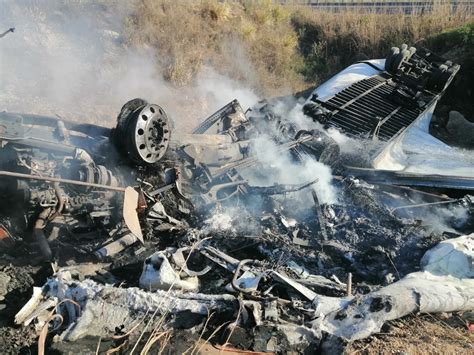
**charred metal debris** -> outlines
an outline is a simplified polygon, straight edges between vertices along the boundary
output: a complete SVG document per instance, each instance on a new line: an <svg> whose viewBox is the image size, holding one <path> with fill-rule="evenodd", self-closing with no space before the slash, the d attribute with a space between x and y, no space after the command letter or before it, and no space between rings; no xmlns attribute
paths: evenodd
<svg viewBox="0 0 474 355"><path fill-rule="evenodd" d="M16 324L31 324L58 336L54 340L74 341L89 335L113 341L102 346L119 347L125 351L154 345L149 340L161 334L154 346L189 346L180 336L246 350L273 352L293 351L311 352L318 348L329 333L348 340L362 336L336 331L334 324L346 318L351 307L362 299L372 305L360 317L397 307L391 297L372 293L420 269L419 261L426 250L444 239L472 231L472 179L464 178L461 185L440 176L407 176L349 164L342 150L324 128L332 127L363 140L376 140L383 145L417 120L445 91L460 67L428 52L405 47L393 48L383 70L369 78L355 82L323 102L314 94L303 108L308 124L304 129L278 110L276 103L263 102L245 113L236 99L205 119L191 134L176 132L162 107L137 98L123 105L114 128L71 122L56 117L0 112L0 173L1 181L0 248L5 262L22 263L52 262L54 273L43 287L35 287L33 297L16 316ZM319 170L332 169L330 180L325 182ZM335 198L324 195L328 185L336 191ZM444 184L429 184L436 178Z"/></svg>

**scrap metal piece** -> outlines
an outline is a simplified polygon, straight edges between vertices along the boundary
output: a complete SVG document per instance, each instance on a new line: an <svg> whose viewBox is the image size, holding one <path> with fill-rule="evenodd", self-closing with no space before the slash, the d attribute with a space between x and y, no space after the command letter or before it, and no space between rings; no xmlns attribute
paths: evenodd
<svg viewBox="0 0 474 355"><path fill-rule="evenodd" d="M175 182L169 184L152 191L147 194L152 197L153 197L159 194L163 193L172 189L177 186Z"/></svg>
<svg viewBox="0 0 474 355"><path fill-rule="evenodd" d="M315 209L317 217L319 222L319 226L323 237L323 240L326 241L328 240L328 235L326 227L326 224L323 212L322 211L316 191L314 189L310 192L312 192L312 196L315 204Z"/></svg>
<svg viewBox="0 0 474 355"><path fill-rule="evenodd" d="M200 249L200 253L206 257L229 271L234 272L237 267L239 260L234 258L215 248L210 246ZM249 270L248 266L241 266L243 271Z"/></svg>
<svg viewBox="0 0 474 355"><path fill-rule="evenodd" d="M235 98L234 100L211 115L207 118L193 130L192 134L202 134L204 133L217 123L222 122L222 126L221 131L226 131L234 125L247 121L243 110L238 101Z"/></svg>
<svg viewBox="0 0 474 355"><path fill-rule="evenodd" d="M332 290L341 292L346 290L346 285L338 280L333 274L335 281L327 278L321 275L315 275L310 273L307 269L293 261L289 261L287 265L288 268L299 277L296 281L302 285Z"/></svg>
<svg viewBox="0 0 474 355"><path fill-rule="evenodd" d="M0 171L0 176L4 176L13 177L21 179L38 180L40 181L55 182L81 186L98 188L108 190L123 192L127 189L124 187L112 186L100 184L86 182L77 180L66 179L53 177L32 175L30 174L19 173L8 171Z"/></svg>
<svg viewBox="0 0 474 355"><path fill-rule="evenodd" d="M299 184L276 184L272 186L266 186L262 187L258 186L248 186L247 189L251 192L260 194L265 195L274 195L285 194L293 192L297 192L309 187L318 182L319 178L317 178L307 183Z"/></svg>
<svg viewBox="0 0 474 355"><path fill-rule="evenodd" d="M100 261L106 258L114 255L120 252L136 243L139 239L132 233L128 233L120 238L110 243L103 246L99 249L94 252L94 254Z"/></svg>
<svg viewBox="0 0 474 355"><path fill-rule="evenodd" d="M22 324L36 309L40 303L43 297L42 288L40 287L33 287L33 295L28 301L20 310L15 316L15 323L18 324Z"/></svg>
<svg viewBox="0 0 474 355"><path fill-rule="evenodd" d="M212 268L210 266L206 266L203 270L199 271L197 271L189 270L186 263L186 260L183 253L185 251L190 251L193 249L190 247L184 247L176 250L176 252L172 254L172 259L176 266L178 266L185 273L189 276L202 276L209 272Z"/></svg>
<svg viewBox="0 0 474 355"><path fill-rule="evenodd" d="M373 184L388 185L396 185L418 187L430 187L450 189L461 190L474 190L474 178L470 177L443 175L428 175L416 173L410 173L386 170L382 170L366 168L350 167L346 167L346 174L354 176L363 179L368 182Z"/></svg>
<svg viewBox="0 0 474 355"><path fill-rule="evenodd" d="M147 218L148 221L152 221L156 220L161 224L155 230L167 230L180 229L184 229L189 226L185 221L181 221L174 218L168 215L162 203L158 199L151 208L148 213Z"/></svg>
<svg viewBox="0 0 474 355"><path fill-rule="evenodd" d="M307 299L307 300L312 301L319 295L305 286L294 280L285 276L282 274L276 271L272 271L271 274L276 280L286 284L288 285L297 291Z"/></svg>
<svg viewBox="0 0 474 355"><path fill-rule="evenodd" d="M210 188L206 193L202 193L199 197L203 199L206 204L210 204L225 200L230 198L234 196L239 192L238 187L249 183L245 180L240 180L238 181L234 181L215 185ZM227 194L227 189L232 187L236 187L238 188Z"/></svg>
<svg viewBox="0 0 474 355"><path fill-rule="evenodd" d="M233 288L237 291L244 293L251 293L252 291L256 291L260 280L264 274L260 274L256 276L251 271L245 271L243 275L239 276L240 271L244 265L248 265L251 264L257 266L261 266L262 262L258 260L248 259L242 259L238 264L236 269L235 269L231 284Z"/></svg>
<svg viewBox="0 0 474 355"><path fill-rule="evenodd" d="M447 201L443 201L415 204L400 206L394 207L389 210L392 212L402 209L407 209L423 207L427 207L436 205L452 204L454 203L463 201L463 199L454 199Z"/></svg>
<svg viewBox="0 0 474 355"><path fill-rule="evenodd" d="M143 244L144 242L143 236L137 212L138 202L139 198L139 194L136 190L131 187L127 187L125 190L123 205L123 216L125 224L133 235Z"/></svg>

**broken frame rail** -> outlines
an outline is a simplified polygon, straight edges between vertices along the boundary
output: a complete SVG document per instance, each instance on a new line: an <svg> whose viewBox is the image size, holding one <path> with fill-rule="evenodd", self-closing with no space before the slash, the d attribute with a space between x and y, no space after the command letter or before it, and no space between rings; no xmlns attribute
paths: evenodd
<svg viewBox="0 0 474 355"><path fill-rule="evenodd" d="M240 105L238 101L235 99L229 103L218 110L209 116L201 123L197 127L193 129L192 134L204 134L208 130L215 124L223 119L227 115L236 111L236 106Z"/></svg>
<svg viewBox="0 0 474 355"><path fill-rule="evenodd" d="M466 177L443 175L430 175L410 173L383 170L379 170L367 168L349 167L345 167L345 175L351 175L357 178L360 178L370 183L377 184L397 185L417 187L454 189L457 190L465 190L474 191L474 178L470 177Z"/></svg>

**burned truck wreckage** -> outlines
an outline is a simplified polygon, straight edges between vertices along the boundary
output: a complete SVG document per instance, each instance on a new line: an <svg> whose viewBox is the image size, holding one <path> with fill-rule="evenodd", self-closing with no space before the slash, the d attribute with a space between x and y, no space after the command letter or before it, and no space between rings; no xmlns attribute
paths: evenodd
<svg viewBox="0 0 474 355"><path fill-rule="evenodd" d="M91 336L103 339L99 349L132 352L168 347L177 352L203 352L207 343L219 349L264 352L313 352L327 344L364 338L379 330L385 322L415 312L467 311L474 309L474 245L473 214L474 164L459 151L430 136L427 127L437 103L460 67L430 52L405 46L392 49L387 59L356 63L317 88L306 102L287 107L282 100L263 101L245 112L236 99L204 120L192 133L177 132L162 107L135 98L121 108L114 128L68 121L53 116L0 112L0 174L3 202L0 208L0 250L4 259L14 264L53 265L48 279L15 316L16 324L36 328L39 348L67 349L67 343ZM434 164L445 157L448 163L459 161L458 170ZM433 151L422 151L425 141Z"/></svg>

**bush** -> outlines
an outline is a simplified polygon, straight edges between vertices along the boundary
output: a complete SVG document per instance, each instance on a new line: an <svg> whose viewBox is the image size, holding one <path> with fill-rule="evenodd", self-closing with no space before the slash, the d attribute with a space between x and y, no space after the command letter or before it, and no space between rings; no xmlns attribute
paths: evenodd
<svg viewBox="0 0 474 355"><path fill-rule="evenodd" d="M433 37L429 41L434 50L445 51L453 47L458 46L466 46L467 49L474 50L474 22L457 28L444 31L437 35Z"/></svg>

